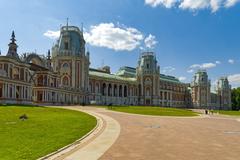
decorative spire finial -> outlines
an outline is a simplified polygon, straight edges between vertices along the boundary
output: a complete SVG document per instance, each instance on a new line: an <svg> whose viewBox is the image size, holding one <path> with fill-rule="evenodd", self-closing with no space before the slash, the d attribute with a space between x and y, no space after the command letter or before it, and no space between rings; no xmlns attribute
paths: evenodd
<svg viewBox="0 0 240 160"><path fill-rule="evenodd" d="M68 29L68 24L69 18L67 18L67 22L66 27L67 25L67 31Z"/></svg>
<svg viewBox="0 0 240 160"><path fill-rule="evenodd" d="M81 30L83 33L83 21L81 24Z"/></svg>
<svg viewBox="0 0 240 160"><path fill-rule="evenodd" d="M18 60L20 60L18 55L17 52L17 47L18 47L16 43L15 44L16 38L15 40L15 35L14 31L12 31L11 40L10 38L11 41L8 45L9 47L7 55L8 56L16 58Z"/></svg>
<svg viewBox="0 0 240 160"><path fill-rule="evenodd" d="M47 57L48 60L52 59L51 58L50 54L50 50L48 50Z"/></svg>
<svg viewBox="0 0 240 160"><path fill-rule="evenodd" d="M11 39L12 43L15 43L16 39L15 38L15 34L13 30L12 32Z"/></svg>

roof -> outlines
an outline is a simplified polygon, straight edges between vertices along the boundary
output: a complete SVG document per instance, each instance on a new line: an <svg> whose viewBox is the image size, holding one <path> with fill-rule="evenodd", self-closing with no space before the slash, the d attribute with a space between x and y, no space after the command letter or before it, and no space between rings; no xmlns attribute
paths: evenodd
<svg viewBox="0 0 240 160"><path fill-rule="evenodd" d="M162 74L160 74L160 80L174 83L181 83L183 82L179 81L180 80L176 78L176 77Z"/></svg>
<svg viewBox="0 0 240 160"><path fill-rule="evenodd" d="M136 76L136 68L125 66L123 67L121 67L116 74L116 75L124 77L128 77L135 78Z"/></svg>
<svg viewBox="0 0 240 160"><path fill-rule="evenodd" d="M105 71L97 69L91 68L89 70L89 75L92 76L96 76L102 78L106 78L110 79L115 80L127 81L132 82L136 81L136 68L131 67L127 66L122 66L116 74L110 74ZM183 84L179 79L173 76L168 75L160 74L160 80L162 81L166 81L172 83L176 83Z"/></svg>
<svg viewBox="0 0 240 160"><path fill-rule="evenodd" d="M111 74L97 70L95 70L91 69L90 71L89 69L89 75L92 76L103 78L105 78L113 80L118 80L122 81L135 82L136 80L136 78L131 78L123 77L113 74Z"/></svg>
<svg viewBox="0 0 240 160"><path fill-rule="evenodd" d="M39 65L32 63L28 63L31 65L30 68L31 70L36 71L49 71L49 69Z"/></svg>

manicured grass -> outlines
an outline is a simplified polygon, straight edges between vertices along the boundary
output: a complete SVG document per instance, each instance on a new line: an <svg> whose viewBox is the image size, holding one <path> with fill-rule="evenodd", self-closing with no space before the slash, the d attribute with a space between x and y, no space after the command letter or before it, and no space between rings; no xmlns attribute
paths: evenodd
<svg viewBox="0 0 240 160"><path fill-rule="evenodd" d="M17 160L28 159L26 160L36 159L52 152L71 143L85 135L95 127L97 122L95 117L81 112L68 110L64 109L48 108L44 107L18 106L6 107L0 107L0 159L9 160ZM26 114L29 118L25 121L19 120L19 116L24 115L22 114Z"/></svg>
<svg viewBox="0 0 240 160"><path fill-rule="evenodd" d="M190 110L183 109L169 108L158 107L140 106L113 106L108 108L114 111L124 112L128 113L139 114L148 115L165 116L197 116L198 114Z"/></svg>
<svg viewBox="0 0 240 160"><path fill-rule="evenodd" d="M225 111L221 110L217 110L213 112L226 115L236 116L240 116L240 111Z"/></svg>

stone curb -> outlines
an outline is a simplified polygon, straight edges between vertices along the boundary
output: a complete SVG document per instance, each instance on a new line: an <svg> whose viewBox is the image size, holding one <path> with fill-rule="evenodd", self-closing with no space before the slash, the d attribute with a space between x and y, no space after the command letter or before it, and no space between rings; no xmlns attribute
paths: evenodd
<svg viewBox="0 0 240 160"><path fill-rule="evenodd" d="M54 159L64 154L65 154L70 151L77 147L81 144L82 144L82 141L87 139L88 137L90 141L91 139L91 137L97 134L101 131L104 126L103 124L104 122L102 118L97 115L93 113L81 110L81 111L86 113L92 116L93 116L97 119L97 123L95 127L89 132L85 135L79 139L70 144L59 149L58 150L51 153L43 157L37 159L39 160ZM75 109L70 108L69 109L73 110ZM62 108L60 107L55 107L58 108ZM80 110L76 110L74 111L78 111ZM64 109L66 109L65 107Z"/></svg>

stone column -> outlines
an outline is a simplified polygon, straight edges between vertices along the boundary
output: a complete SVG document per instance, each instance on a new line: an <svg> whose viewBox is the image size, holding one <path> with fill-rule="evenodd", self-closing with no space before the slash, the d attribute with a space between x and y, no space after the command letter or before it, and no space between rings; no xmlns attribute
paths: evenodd
<svg viewBox="0 0 240 160"><path fill-rule="evenodd" d="M170 92L170 104L171 108L173 106L172 103L173 105L172 100L172 92Z"/></svg>
<svg viewBox="0 0 240 160"><path fill-rule="evenodd" d="M16 85L14 83L13 88L13 97L15 100L16 96Z"/></svg>
<svg viewBox="0 0 240 160"><path fill-rule="evenodd" d="M10 98L10 86L11 85L7 84L7 97Z"/></svg>
<svg viewBox="0 0 240 160"><path fill-rule="evenodd" d="M5 96L5 85L6 84L2 83L2 98L6 97Z"/></svg>

